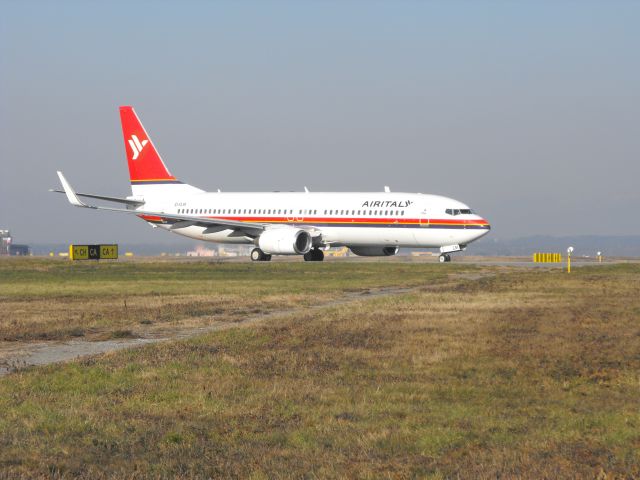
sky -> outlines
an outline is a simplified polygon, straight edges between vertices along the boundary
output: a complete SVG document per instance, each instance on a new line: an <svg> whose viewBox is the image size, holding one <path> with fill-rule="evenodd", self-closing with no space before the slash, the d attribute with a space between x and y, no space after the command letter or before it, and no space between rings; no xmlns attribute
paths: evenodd
<svg viewBox="0 0 640 480"><path fill-rule="evenodd" d="M58 185L56 170L62 170L77 191L120 196L131 194L117 106L133 105L172 174L205 190L242 191L302 190L305 185L312 191L382 191L385 184L394 191L434 193L464 201L491 222L493 238L506 239L532 235L640 235L637 210L640 199L640 2L540 1L153 1L0 1L0 228L11 229L16 243L120 242L124 243L173 242L176 236L152 229L136 218L111 212L97 212L71 207L62 195L47 192Z"/></svg>

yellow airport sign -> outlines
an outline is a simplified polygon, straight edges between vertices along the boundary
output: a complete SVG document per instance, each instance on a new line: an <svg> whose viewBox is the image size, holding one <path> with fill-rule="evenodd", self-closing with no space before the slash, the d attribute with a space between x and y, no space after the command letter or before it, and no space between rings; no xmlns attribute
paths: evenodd
<svg viewBox="0 0 640 480"><path fill-rule="evenodd" d="M73 244L69 246L69 257L73 260L89 260L112 259L118 259L118 244L90 245L75 245Z"/></svg>
<svg viewBox="0 0 640 480"><path fill-rule="evenodd" d="M562 257L560 253L545 253L539 252L541 253L533 253L533 262L538 263L558 263L562 262Z"/></svg>

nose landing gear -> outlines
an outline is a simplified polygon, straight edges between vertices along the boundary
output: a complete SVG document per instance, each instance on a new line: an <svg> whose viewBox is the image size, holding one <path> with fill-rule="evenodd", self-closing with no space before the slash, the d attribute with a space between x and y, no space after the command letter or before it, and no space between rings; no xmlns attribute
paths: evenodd
<svg viewBox="0 0 640 480"><path fill-rule="evenodd" d="M466 245L461 245L455 244L441 247L440 249L441 255L440 253L439 259L440 263L449 262L451 261L450 253L458 252L466 250Z"/></svg>

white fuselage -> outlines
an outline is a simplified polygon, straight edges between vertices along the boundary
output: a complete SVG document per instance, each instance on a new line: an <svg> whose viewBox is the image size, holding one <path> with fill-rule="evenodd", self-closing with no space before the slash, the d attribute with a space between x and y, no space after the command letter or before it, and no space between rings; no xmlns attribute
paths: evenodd
<svg viewBox="0 0 640 480"><path fill-rule="evenodd" d="M242 193L176 192L177 195L152 197L146 196L144 210L154 210L162 213L222 219L244 222L268 224L275 228L282 226L298 227L317 232L314 238L313 246L354 246L441 247L449 245L465 245L487 234L490 228L486 220L474 213L463 203L446 197L424 194L378 192L366 193L327 193L305 192ZM171 224L154 217L142 216L150 223L187 237L211 242L248 244L255 243L254 239L239 232L222 227L210 228L195 226L173 229Z"/></svg>

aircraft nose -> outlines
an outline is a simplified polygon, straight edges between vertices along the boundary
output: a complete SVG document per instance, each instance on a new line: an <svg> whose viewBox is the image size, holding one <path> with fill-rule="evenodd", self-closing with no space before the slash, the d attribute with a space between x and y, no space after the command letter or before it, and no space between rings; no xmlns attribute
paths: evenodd
<svg viewBox="0 0 640 480"><path fill-rule="evenodd" d="M480 230L478 235L477 238L480 238L485 235L488 234L491 229L491 226L487 220L481 217L480 218L478 222L478 223L480 227Z"/></svg>
<svg viewBox="0 0 640 480"><path fill-rule="evenodd" d="M491 229L491 226L487 220L484 217L478 216L473 221L476 230L475 232L474 241L488 234Z"/></svg>

